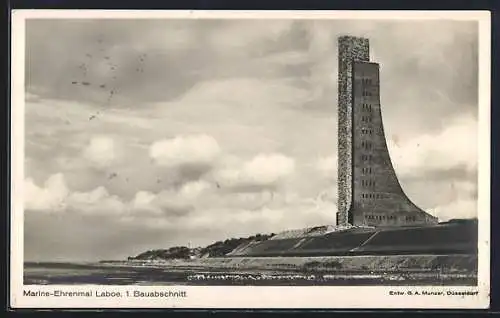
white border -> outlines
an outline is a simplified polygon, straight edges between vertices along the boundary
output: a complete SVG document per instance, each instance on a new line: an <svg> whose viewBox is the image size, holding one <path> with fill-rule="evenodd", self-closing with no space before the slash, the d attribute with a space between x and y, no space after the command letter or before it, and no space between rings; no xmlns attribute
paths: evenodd
<svg viewBox="0 0 500 318"><path fill-rule="evenodd" d="M262 11L154 11L113 10L12 10L12 37L11 126L11 256L10 305L14 308L111 308L115 307L158 308L357 308L489 308L490 275L490 69L491 55L490 41L491 37L490 12L486 11ZM170 286L169 290L187 290L187 298L97 298L31 297L23 296L23 218L24 118L24 84L25 20L30 18L45 19L94 19L98 18L121 19L193 19L322 19L377 20L428 20L437 19L479 21L479 148L478 197L479 241L478 287L366 287L362 286L350 287L240 287L200 286ZM167 287L90 286L33 286L32 291L77 290L110 291L154 291L167 290ZM389 291L404 291L420 291L479 290L478 297L443 296L390 296Z"/></svg>

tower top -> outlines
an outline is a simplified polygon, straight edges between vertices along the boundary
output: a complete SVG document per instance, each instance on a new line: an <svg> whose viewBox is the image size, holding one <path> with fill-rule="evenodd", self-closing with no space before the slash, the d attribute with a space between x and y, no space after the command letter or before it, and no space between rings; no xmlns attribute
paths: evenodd
<svg viewBox="0 0 500 318"><path fill-rule="evenodd" d="M343 74L350 71L352 61L364 61L368 62L370 60L369 51L369 40L365 38L353 36L340 36L338 39L338 49L339 69L346 67L345 71L339 73L339 75ZM351 81L348 78L347 81Z"/></svg>
<svg viewBox="0 0 500 318"><path fill-rule="evenodd" d="M361 42L365 44L368 44L369 42L368 38L354 36L346 35L342 35L344 36L339 36L338 39L339 42L347 42L345 41L352 42Z"/></svg>

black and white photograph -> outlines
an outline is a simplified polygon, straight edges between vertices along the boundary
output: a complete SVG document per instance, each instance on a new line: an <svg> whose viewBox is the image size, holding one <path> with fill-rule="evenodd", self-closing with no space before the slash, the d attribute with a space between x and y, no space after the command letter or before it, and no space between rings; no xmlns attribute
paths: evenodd
<svg viewBox="0 0 500 318"><path fill-rule="evenodd" d="M138 12L21 10L13 13L11 268L12 298L19 306L70 306L88 307L132 305L142 307L357 307L456 307L485 308L489 302L489 107L490 21L486 12L281 12Z"/></svg>

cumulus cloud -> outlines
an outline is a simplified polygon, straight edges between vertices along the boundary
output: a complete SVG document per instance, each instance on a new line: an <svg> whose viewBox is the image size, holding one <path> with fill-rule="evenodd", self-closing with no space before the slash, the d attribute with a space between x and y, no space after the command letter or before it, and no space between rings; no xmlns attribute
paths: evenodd
<svg viewBox="0 0 500 318"><path fill-rule="evenodd" d="M136 193L134 197L130 202L129 206L130 212L129 216L138 216L136 217L149 216L171 218L183 217L188 215L194 211L197 200L211 188L211 184L202 180L184 183L186 184L177 189L164 190L157 193L146 191L140 191Z"/></svg>
<svg viewBox="0 0 500 318"><path fill-rule="evenodd" d="M38 187L31 178L25 180L25 209L29 211L62 212L71 212L83 215L116 216L126 218L184 216L193 209L192 201L210 186L202 182L194 182L186 184L178 190L167 190L156 193L145 191L138 191L132 199L128 201L116 195L110 193L105 187L101 186L87 192L73 191L67 187L64 175L59 173L49 177L43 187Z"/></svg>
<svg viewBox="0 0 500 318"><path fill-rule="evenodd" d="M96 214L105 216L122 215L126 212L126 206L122 200L116 195L111 195L105 187L99 186L93 190L86 192L74 192L69 195L67 199L67 205L69 209L78 211L85 214Z"/></svg>
<svg viewBox="0 0 500 318"><path fill-rule="evenodd" d="M213 137L206 135L192 135L188 136L180 136L170 139L161 140L153 143L150 148L150 155L153 160L160 165L170 166L193 165L207 165L212 163L219 153L220 149L218 143Z"/></svg>
<svg viewBox="0 0 500 318"><path fill-rule="evenodd" d="M157 193L139 190L132 199L128 201L110 193L105 187L101 186L86 192L72 191L66 187L66 183L62 174L50 176L43 188L35 186L31 179L27 179L26 193L37 194L28 198L27 210L33 211L48 210L56 208L60 211L70 212L74 215L101 217L116 217L116 222L137 222L143 226L150 227L154 222L156 227L162 224L168 228L173 224L181 228L203 227L204 226L219 227L218 222L222 219L240 223L247 219L257 224L278 224L288 212L291 220L295 220L294 226L298 226L301 221L309 224L323 215L323 210L328 210L329 223L333 222L334 210L330 209L334 205L328 191L321 192L314 200L303 198L296 194L290 193L252 192L230 192L218 191L211 183L202 180L185 183L181 188L161 191ZM49 193L44 196L40 196L41 193ZM260 160L246 162L259 162ZM38 201L41 197L44 201Z"/></svg>
<svg viewBox="0 0 500 318"><path fill-rule="evenodd" d="M284 179L293 173L295 169L295 163L293 159L280 154L272 153L274 154L260 154L248 161L243 163L238 167L232 167L224 168L217 172L216 177L217 181L221 183L222 186L240 190L259 191L263 189L274 188L278 186Z"/></svg>
<svg viewBox="0 0 500 318"><path fill-rule="evenodd" d="M154 216L152 217L174 218L188 215L194 208L190 200L182 195L181 193L172 191L164 191L157 193L157 194L145 191L139 191L135 196L131 203L131 216L143 217Z"/></svg>
<svg viewBox="0 0 500 318"><path fill-rule="evenodd" d="M158 216L159 214L160 216L164 213L161 210L156 208L153 203L156 199L156 195L150 192L146 191L138 191L135 196L131 202L131 208L141 213L144 212L144 214L150 214Z"/></svg>
<svg viewBox="0 0 500 318"><path fill-rule="evenodd" d="M192 135L184 135L169 139L165 139L154 142L149 148L149 156L158 166L163 167L175 174L180 183L199 179L200 177L212 169L221 151L218 143L213 137L203 134L196 134Z"/></svg>
<svg viewBox="0 0 500 318"><path fill-rule="evenodd" d="M453 119L449 125L436 135L424 134L409 140L398 142L397 138L388 138L388 145L392 160L395 166L396 171L402 175L410 175L420 174L426 171L447 170L459 167L464 167L468 171L477 171L478 132L477 119L471 116L467 117L460 116Z"/></svg>
<svg viewBox="0 0 500 318"><path fill-rule="evenodd" d="M52 212L61 211L65 205L65 200L69 193L63 174L59 173L50 176L46 181L42 187L37 186L31 178L26 179L24 183L24 201L25 209L41 211L48 211Z"/></svg>
<svg viewBox="0 0 500 318"><path fill-rule="evenodd" d="M73 192L68 187L64 176L61 172L48 177L43 187L37 186L31 178L26 179L24 185L24 202L25 210L31 211L56 212L65 212L71 210L80 212L86 214L117 214L125 212L125 206L118 196L110 195L107 189L101 186L87 192Z"/></svg>
<svg viewBox="0 0 500 318"><path fill-rule="evenodd" d="M116 156L116 150L114 140L111 138L103 136L99 136L92 138L87 146L84 150L83 154L85 158L89 160L95 164L99 166L108 166L115 160Z"/></svg>

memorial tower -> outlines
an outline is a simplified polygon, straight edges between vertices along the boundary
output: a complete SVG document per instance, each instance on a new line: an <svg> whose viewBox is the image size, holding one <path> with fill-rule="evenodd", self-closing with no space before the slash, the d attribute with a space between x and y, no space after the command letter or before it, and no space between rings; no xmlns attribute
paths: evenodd
<svg viewBox="0 0 500 318"><path fill-rule="evenodd" d="M381 113L380 94L379 64L369 62L369 39L348 36L339 37L338 112L338 201L337 225L395 226L437 224L437 218L425 212L419 208L406 196L399 183L390 158L386 142Z"/></svg>

